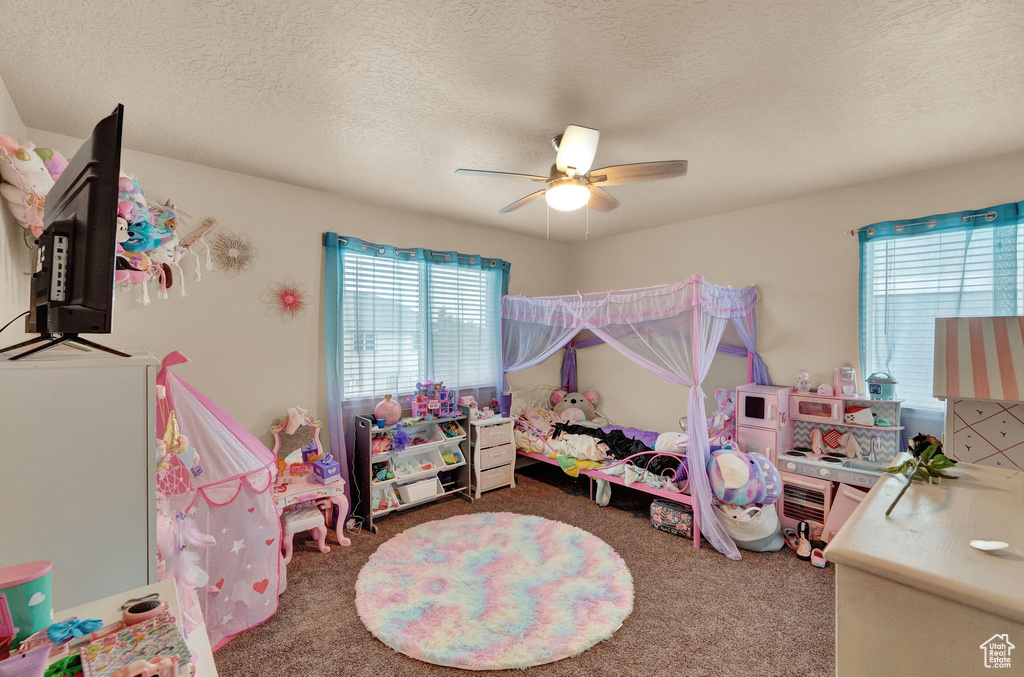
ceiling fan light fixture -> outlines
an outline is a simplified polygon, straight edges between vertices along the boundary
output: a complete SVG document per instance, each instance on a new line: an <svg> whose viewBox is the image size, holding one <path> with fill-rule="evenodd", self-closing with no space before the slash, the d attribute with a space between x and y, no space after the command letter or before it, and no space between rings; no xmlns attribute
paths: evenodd
<svg viewBox="0 0 1024 677"><path fill-rule="evenodd" d="M561 211L571 211L583 207L590 200L590 186L584 181L573 178L558 179L551 182L545 193L546 202L551 208Z"/></svg>

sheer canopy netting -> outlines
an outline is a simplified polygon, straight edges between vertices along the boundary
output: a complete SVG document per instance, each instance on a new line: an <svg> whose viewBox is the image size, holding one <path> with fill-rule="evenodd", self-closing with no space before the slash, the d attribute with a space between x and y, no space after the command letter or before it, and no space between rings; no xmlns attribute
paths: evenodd
<svg viewBox="0 0 1024 677"><path fill-rule="evenodd" d="M689 437L688 460L700 529L716 549L734 559L740 559L738 550L711 511L711 490L706 473L696 470L706 467L709 451L704 393L701 387L716 351L752 358L757 365L763 365L755 351L756 327L754 313L757 297L755 288L734 289L710 284L696 274L682 283L643 289L549 297L506 296L502 299L504 372L518 371L541 363L581 332L590 332L645 369L666 380L690 388L688 407Z"/></svg>

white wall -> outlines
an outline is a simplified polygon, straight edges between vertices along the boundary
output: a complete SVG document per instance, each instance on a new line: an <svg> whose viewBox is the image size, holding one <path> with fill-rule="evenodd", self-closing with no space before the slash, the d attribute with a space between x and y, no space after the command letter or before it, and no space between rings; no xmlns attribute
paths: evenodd
<svg viewBox="0 0 1024 677"><path fill-rule="evenodd" d="M140 178L151 196L171 199L196 218L215 216L224 227L249 234L262 253L256 270L231 280L219 271L205 272L202 282L188 281L189 295L140 305L135 294L119 296L111 345L162 354L178 348L194 361L177 370L266 440L265 429L288 406L300 403L326 418L321 293L323 259L320 234L327 230L398 245L454 249L504 258L512 262L511 292L535 295L596 291L676 282L698 271L718 285L758 285L760 348L777 382L790 384L796 371L808 370L815 382L829 380L835 365L858 366L858 246L847 231L872 222L987 206L1024 198L1024 153L899 178L568 246L463 223L361 203L342 197L132 151L124 151L122 167ZM605 346L579 351L580 385L597 389L602 399L599 407L613 420L651 429L673 430L686 408L686 390L656 379ZM290 276L309 285L311 309L305 318L286 325L267 316L259 297L268 282ZM4 308L6 317L24 309L28 291L20 272L28 269L29 259L17 260L20 230L4 209ZM745 361L724 356L718 360L704 388L710 396L715 387L733 387L745 379ZM560 353L539 368L510 376L512 386L557 382ZM80 141L30 128L26 138L72 155ZM0 110L7 133L21 124L5 92L0 92ZM2 337L8 344L19 337L10 329Z"/></svg>
<svg viewBox="0 0 1024 677"><path fill-rule="evenodd" d="M33 250L25 245L24 229L5 205L0 208L0 327L27 308L29 293L29 279L24 273L29 272L33 260ZM10 136L20 143L27 141L26 128L2 80L0 80L0 132ZM24 319L19 319L0 335L0 347L16 343L24 338Z"/></svg>
<svg viewBox="0 0 1024 677"><path fill-rule="evenodd" d="M755 284L758 290L759 349L778 384L793 384L797 370L807 370L814 382L831 381L834 366L853 365L860 371L858 336L858 242L848 231L870 223L983 207L1024 199L1024 152L986 160L679 223L628 234L571 245L569 261L570 286L586 292L678 282L699 271L712 283L737 287ZM659 380L605 346L579 351L580 387L594 387L603 399L602 410L611 418L634 426L671 430L686 407L686 389ZM746 378L743 360L720 355L704 388L710 400L715 387L734 387Z"/></svg>
<svg viewBox="0 0 1024 677"><path fill-rule="evenodd" d="M117 294L113 334L94 339L118 348L148 350L158 357L177 349L193 360L175 371L236 417L242 424L267 441L267 430L290 406L302 405L326 422L326 396L322 300L323 266L322 232L330 230L368 240L408 247L424 247L461 251L502 258L511 262L510 292L528 294L563 293L567 246L473 225L362 203L334 195L125 149L122 155L122 170L138 178L151 198L170 199L198 221L214 215L222 227L249 235L261 253L255 270L232 279L219 270L204 271L200 283L191 278L193 264L186 264L188 296L181 297L173 288L168 299L153 298L150 305L140 303L136 292ZM310 307L305 317L287 324L268 316L260 297L270 281L279 281L288 276L308 285ZM29 136L37 145L55 147L70 158L82 141L30 128ZM513 377L512 385L556 379L557 360ZM28 294L18 301L23 310Z"/></svg>

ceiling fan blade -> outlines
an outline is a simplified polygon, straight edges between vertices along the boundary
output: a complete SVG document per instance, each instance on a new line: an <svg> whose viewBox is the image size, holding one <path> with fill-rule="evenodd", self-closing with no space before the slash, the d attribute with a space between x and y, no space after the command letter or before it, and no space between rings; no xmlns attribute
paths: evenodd
<svg viewBox="0 0 1024 677"><path fill-rule="evenodd" d="M598 211L605 212L610 211L618 207L620 203L610 194L599 187L595 186L591 186L591 195L588 205Z"/></svg>
<svg viewBox="0 0 1024 677"><path fill-rule="evenodd" d="M515 210L527 204L543 197L547 189L542 189L526 196L508 205L499 211L499 213L507 213Z"/></svg>
<svg viewBox="0 0 1024 677"><path fill-rule="evenodd" d="M474 176L508 178L519 178L542 182L547 182L549 178L534 175L506 172L484 170L466 169L461 168L455 170L455 173Z"/></svg>
<svg viewBox="0 0 1024 677"><path fill-rule="evenodd" d="M629 183L671 178L685 175L687 171L687 161L683 160L659 161L611 166L593 170L588 180L593 184L599 184L603 186L611 186Z"/></svg>
<svg viewBox="0 0 1024 677"><path fill-rule="evenodd" d="M569 125L561 136L556 157L556 167L561 172L565 174L570 167L575 168L575 175L581 176L586 175L592 166L596 152L600 135L599 130L573 125Z"/></svg>

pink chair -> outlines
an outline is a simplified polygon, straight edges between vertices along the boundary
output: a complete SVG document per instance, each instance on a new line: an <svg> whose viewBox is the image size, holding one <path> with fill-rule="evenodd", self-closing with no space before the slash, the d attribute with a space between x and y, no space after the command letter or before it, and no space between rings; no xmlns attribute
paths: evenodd
<svg viewBox="0 0 1024 677"><path fill-rule="evenodd" d="M327 528L324 516L320 509L315 506L304 506L296 508L285 510L281 517L282 523L282 530L284 535L282 543L283 550L282 554L283 562L286 566L291 561L293 553L293 539L295 534L304 531L311 531L317 542L319 550L323 553L329 552L330 547L326 545Z"/></svg>

